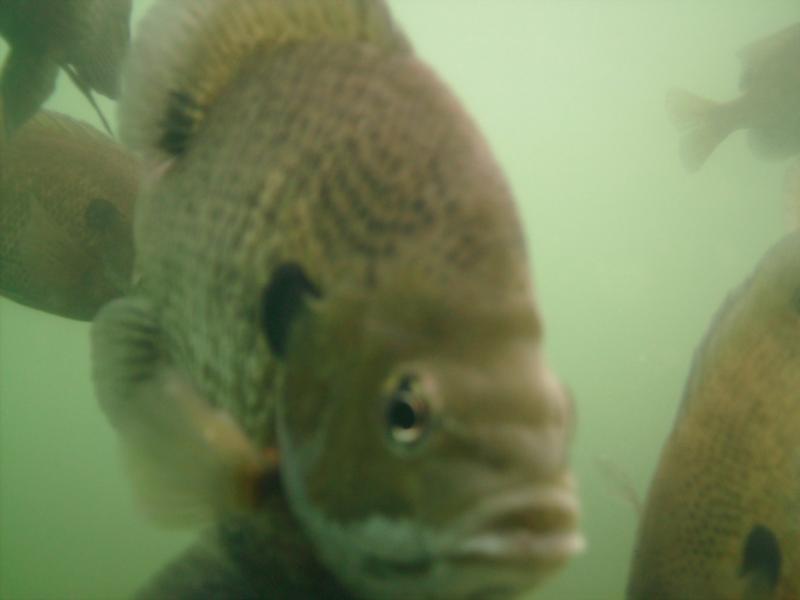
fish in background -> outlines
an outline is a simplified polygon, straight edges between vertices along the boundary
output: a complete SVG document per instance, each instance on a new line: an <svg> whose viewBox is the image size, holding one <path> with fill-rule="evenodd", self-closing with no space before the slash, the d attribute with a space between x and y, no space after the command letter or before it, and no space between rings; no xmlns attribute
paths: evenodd
<svg viewBox="0 0 800 600"><path fill-rule="evenodd" d="M686 168L691 171L698 170L718 145L730 134L739 129L748 129L751 149L758 157L775 160L787 158L800 152L800 23L796 23L744 48L739 54L742 64L742 72L740 82L741 95L734 100L720 103L705 99L683 90L672 90L667 96L667 109L677 127L683 132L680 148L681 157Z"/></svg>
<svg viewBox="0 0 800 600"><path fill-rule="evenodd" d="M800 598L800 374L800 231L787 236L769 251L752 274L722 305L697 353L673 429L666 442L650 489L634 552L627 596L629 600L684 600L690 598L721 600L787 600Z"/></svg>
<svg viewBox="0 0 800 600"><path fill-rule="evenodd" d="M567 459L574 415L570 398L548 365L541 346L542 324L534 299L524 234L509 187L481 134L445 85L416 55L381 0L165 0L155 5L143 22L128 62L120 108L121 135L153 171L136 204L134 288L102 309L92 327L93 371L99 402L118 433L140 501L155 518L166 524L212 523L210 532L143 590L140 597L355 597L372 599L505 599L535 586L582 548L576 491Z"/></svg>
<svg viewBox="0 0 800 600"><path fill-rule="evenodd" d="M106 129L110 132L110 128L92 95L93 90L110 98L117 98L119 71L129 43L129 28L132 0L0 0L0 32L11 48L0 77L0 93L4 99L6 129L10 134L37 112L53 92L59 69L63 69L97 111Z"/></svg>
<svg viewBox="0 0 800 600"><path fill-rule="evenodd" d="M0 294L24 305L73 319L91 320L103 303L121 295L129 287L133 258L131 217L139 183L139 166L133 156L107 136L85 123L55 112L42 111L23 125L11 139L0 145L2 176L0 183Z"/></svg>

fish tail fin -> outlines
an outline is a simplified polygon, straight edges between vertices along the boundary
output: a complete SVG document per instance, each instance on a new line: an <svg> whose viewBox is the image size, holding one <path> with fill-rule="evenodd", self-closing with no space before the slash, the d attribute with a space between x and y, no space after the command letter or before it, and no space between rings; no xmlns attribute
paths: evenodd
<svg viewBox="0 0 800 600"><path fill-rule="evenodd" d="M685 167L690 171L697 171L705 162L718 145L731 133L732 127L719 118L721 104L698 96L687 91L679 89L673 89L666 95L666 106L668 114L675 125L683 134L680 144L680 156Z"/></svg>
<svg viewBox="0 0 800 600"><path fill-rule="evenodd" d="M101 406L119 435L135 491L145 511L160 524L168 526L186 526L210 520L215 514L250 510L258 507L277 472L277 454L273 449L259 449L227 413L212 406L176 368L166 364L159 351L160 332L151 305L141 298L131 297L110 302L99 313L92 326L92 353L95 388Z"/></svg>
<svg viewBox="0 0 800 600"><path fill-rule="evenodd" d="M338 41L370 44L392 53L411 52L406 38L394 23L384 0L161 0L149 12L134 43L122 81L123 92L120 110L120 129L123 140L150 160L151 164L160 164L178 156L185 150L215 100L234 78L241 66L254 51L262 53L290 44Z"/></svg>

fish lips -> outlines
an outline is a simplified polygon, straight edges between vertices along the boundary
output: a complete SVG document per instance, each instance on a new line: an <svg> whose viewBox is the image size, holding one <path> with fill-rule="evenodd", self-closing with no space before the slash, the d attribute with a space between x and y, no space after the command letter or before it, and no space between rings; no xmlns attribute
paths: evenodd
<svg viewBox="0 0 800 600"><path fill-rule="evenodd" d="M553 487L518 491L489 500L476 516L466 516L466 530L444 555L446 560L457 565L469 565L476 567L482 564L495 568L519 569L524 571L539 570L545 571L557 567L585 548L584 539L578 528L579 504L571 489Z"/></svg>
<svg viewBox="0 0 800 600"><path fill-rule="evenodd" d="M394 579L415 578L441 580L437 598L468 598L472 600L492 600L512 597L531 587L585 548L584 539L578 529L579 504L571 489L554 487L519 490L489 499L467 514L458 518L447 535L447 541L428 554L415 558L393 559L386 556L370 556L364 560L364 569L373 577Z"/></svg>

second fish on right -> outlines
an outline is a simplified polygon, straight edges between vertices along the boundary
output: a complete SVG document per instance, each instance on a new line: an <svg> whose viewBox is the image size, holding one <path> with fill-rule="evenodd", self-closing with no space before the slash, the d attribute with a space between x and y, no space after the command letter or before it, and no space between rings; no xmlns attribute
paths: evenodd
<svg viewBox="0 0 800 600"><path fill-rule="evenodd" d="M627 596L629 600L788 600L800 598L800 232L785 237L766 254L753 273L722 305L695 357L682 402L650 488L634 554Z"/></svg>

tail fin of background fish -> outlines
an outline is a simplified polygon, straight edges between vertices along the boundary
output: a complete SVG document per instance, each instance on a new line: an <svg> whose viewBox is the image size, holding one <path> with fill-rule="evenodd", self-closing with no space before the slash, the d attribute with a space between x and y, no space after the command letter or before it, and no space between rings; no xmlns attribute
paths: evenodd
<svg viewBox="0 0 800 600"><path fill-rule="evenodd" d="M411 51L406 39L395 26L383 0L162 0L151 9L143 21L123 78L124 92L120 108L120 128L122 139L131 147L142 154L149 166L161 165L179 156L186 151L194 135L203 125L204 117L219 95L233 80L241 65L256 49L262 53L290 44L339 41L372 44L391 53L407 53Z"/></svg>
<svg viewBox="0 0 800 600"><path fill-rule="evenodd" d="M680 143L680 156L685 167L690 171L697 171L705 162L718 145L732 132L732 128L720 121L718 117L720 104L700 97L686 91L678 89L673 89L666 95L666 105L667 111L673 122L683 134Z"/></svg>
<svg viewBox="0 0 800 600"><path fill-rule="evenodd" d="M136 493L146 512L162 525L173 526L193 525L210 519L218 512L228 513L249 510L258 506L277 472L277 455L257 448L229 415L215 408L173 367L159 353L159 327L150 304L140 298L130 297L109 302L99 313L92 326L92 346L95 387L101 406L119 434Z"/></svg>

